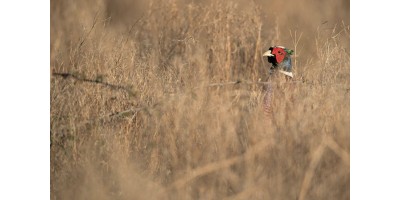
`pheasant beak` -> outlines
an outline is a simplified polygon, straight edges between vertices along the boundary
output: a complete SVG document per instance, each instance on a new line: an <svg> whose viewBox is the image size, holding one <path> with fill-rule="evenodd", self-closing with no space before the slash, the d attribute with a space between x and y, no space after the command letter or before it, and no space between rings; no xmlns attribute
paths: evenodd
<svg viewBox="0 0 400 200"><path fill-rule="evenodd" d="M271 50L269 50L263 54L263 56L272 57L275 55L271 54Z"/></svg>

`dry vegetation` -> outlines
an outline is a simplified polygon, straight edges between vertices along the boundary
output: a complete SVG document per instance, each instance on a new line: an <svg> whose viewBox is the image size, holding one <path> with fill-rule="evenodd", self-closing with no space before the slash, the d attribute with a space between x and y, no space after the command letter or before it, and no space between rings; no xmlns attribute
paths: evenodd
<svg viewBox="0 0 400 200"><path fill-rule="evenodd" d="M350 129L349 18L348 1L318 1L314 0L296 1L210 1L194 2L181 0L132 2L127 0L113 1L77 0L59 1L51 0L51 158L51 199L294 199L349 199L350 189ZM282 45L295 50L295 81L291 83L274 83L274 113L271 124L267 124L261 105L263 95L262 86L269 64L260 56L271 45Z"/></svg>

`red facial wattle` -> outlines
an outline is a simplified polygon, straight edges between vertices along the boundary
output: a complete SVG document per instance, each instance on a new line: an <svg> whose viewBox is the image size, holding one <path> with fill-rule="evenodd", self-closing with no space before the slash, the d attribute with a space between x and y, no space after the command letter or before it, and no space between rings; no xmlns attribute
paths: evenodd
<svg viewBox="0 0 400 200"><path fill-rule="evenodd" d="M275 55L276 60L278 64L282 62L284 59L286 55L286 51L282 48L276 47L272 50L271 54Z"/></svg>

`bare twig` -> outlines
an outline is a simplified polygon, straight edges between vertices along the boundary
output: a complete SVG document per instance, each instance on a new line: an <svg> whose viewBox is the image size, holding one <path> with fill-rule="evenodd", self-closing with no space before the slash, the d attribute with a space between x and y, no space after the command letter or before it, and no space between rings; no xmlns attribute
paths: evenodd
<svg viewBox="0 0 400 200"><path fill-rule="evenodd" d="M98 23L99 11L97 11L93 19L92 25L91 26L89 30L86 35L84 35L81 39L80 37L80 41L78 45L77 52L79 52L81 48L84 44L89 36L90 35L97 24Z"/></svg>
<svg viewBox="0 0 400 200"><path fill-rule="evenodd" d="M299 43L302 36L302 34L301 32L299 38L297 35L297 30L294 31L294 38L292 32L293 31L289 30L290 36L291 36L294 47L294 69L297 69L297 58L299 55L299 53L297 47Z"/></svg>
<svg viewBox="0 0 400 200"><path fill-rule="evenodd" d="M259 23L258 28L258 32L256 45L253 59L253 65L252 69L253 71L252 73L253 77L251 78L255 79L256 74L255 76L256 67L258 64L258 59L260 55L259 50L260 52L261 46L261 36L262 24L259 20L258 23Z"/></svg>
<svg viewBox="0 0 400 200"><path fill-rule="evenodd" d="M254 81L242 80L239 80L235 81L223 82L217 83L213 83L203 86L196 87L193 89L198 89L206 87L220 87L234 85L240 85L238 84L247 85L272 85L277 84L279 83L268 81ZM280 83L281 84L294 84L308 86L312 85L315 86L346 86L346 84L333 84L323 83L325 84L319 83L312 83L304 81L302 81L298 80L300 81L292 81ZM345 87L341 89L345 89L348 90L351 88Z"/></svg>
<svg viewBox="0 0 400 200"><path fill-rule="evenodd" d="M134 95L133 91L125 86L117 85L105 82L98 79L90 79L82 77L80 77L74 74L70 73L61 73L56 72L52 73L53 76L65 78L71 78L79 81L92 83L99 84L103 86L108 87L114 90L123 90L130 94L130 95Z"/></svg>

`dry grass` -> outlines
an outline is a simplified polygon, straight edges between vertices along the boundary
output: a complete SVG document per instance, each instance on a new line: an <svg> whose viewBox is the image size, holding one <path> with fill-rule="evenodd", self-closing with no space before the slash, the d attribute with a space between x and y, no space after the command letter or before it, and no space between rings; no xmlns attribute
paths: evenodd
<svg viewBox="0 0 400 200"><path fill-rule="evenodd" d="M51 125L51 199L349 199L350 189L349 163L350 101L349 45L348 2L305 0L302 4L296 1L235 3L228 1L205 1L197 3L181 0L138 2L106 0L102 1L86 0L55 1L51 0ZM281 82L274 83L274 114L271 122L267 123L260 104L263 97L262 86L269 65L262 57L262 52L272 45L283 45L296 50L294 59L296 81L291 83Z"/></svg>

